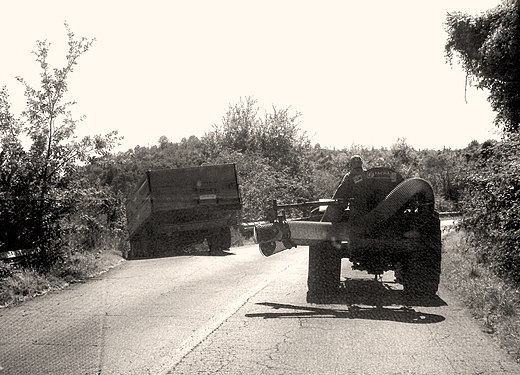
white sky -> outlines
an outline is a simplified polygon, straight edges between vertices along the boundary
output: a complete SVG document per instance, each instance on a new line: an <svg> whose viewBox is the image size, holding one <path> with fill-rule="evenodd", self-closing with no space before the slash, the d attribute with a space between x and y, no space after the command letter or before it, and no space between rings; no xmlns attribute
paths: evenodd
<svg viewBox="0 0 520 375"><path fill-rule="evenodd" d="M464 99L465 75L460 66L446 64L444 54L446 13L454 11L478 14L499 4L500 0L440 0L421 2L416 0L334 1L275 0L151 1L108 0L72 1L3 1L0 28L1 63L0 86L8 86L14 111L20 111L24 102L22 86L14 77L21 76L37 85L39 68L30 52L36 49L36 39L51 41L51 58L60 65L64 60L67 38L63 22L67 21L75 35L97 39L92 49L82 56L69 82L69 98L79 102L74 108L74 116L87 115L77 131L79 135L104 133L117 129L124 139L119 150L156 144L162 134L175 142L191 135L201 136L221 120L230 104L236 104L241 97L254 96L261 110L270 112L272 105L301 112L300 126L314 142L323 146L340 148L354 144L390 147L400 136L416 148L464 147L474 139L481 141L498 136L492 122L494 117L484 92L472 88L467 91L467 105Z"/></svg>

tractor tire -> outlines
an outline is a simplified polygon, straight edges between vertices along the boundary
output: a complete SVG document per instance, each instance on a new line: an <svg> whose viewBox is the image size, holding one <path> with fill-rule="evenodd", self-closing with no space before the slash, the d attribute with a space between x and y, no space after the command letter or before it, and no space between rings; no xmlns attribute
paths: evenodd
<svg viewBox="0 0 520 375"><path fill-rule="evenodd" d="M440 221L437 214L429 217L423 228L421 235L419 249L408 257L404 263L402 275L405 294L416 296L434 296L437 292L440 281L442 249L441 238Z"/></svg>
<svg viewBox="0 0 520 375"><path fill-rule="evenodd" d="M338 294L341 271L341 257L339 251L329 242L321 242L321 243L309 246L308 280L307 278L308 291L306 299L308 303L325 303L333 301Z"/></svg>

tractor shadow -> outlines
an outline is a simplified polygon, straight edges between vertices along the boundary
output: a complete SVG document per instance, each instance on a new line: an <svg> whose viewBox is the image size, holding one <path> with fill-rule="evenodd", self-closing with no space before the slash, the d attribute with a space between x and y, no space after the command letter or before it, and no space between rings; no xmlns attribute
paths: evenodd
<svg viewBox="0 0 520 375"><path fill-rule="evenodd" d="M272 311L246 314L245 316L251 318L275 319L288 318L332 318L389 321L413 324L429 324L442 322L446 319L441 315L419 311L417 307L435 307L448 306L439 296L427 297L416 297L407 295L391 283L383 283L370 280L349 280L342 283L339 293L335 296L324 300L317 304L305 304L297 305L266 302L256 303L260 306L265 306L277 311Z"/></svg>
<svg viewBox="0 0 520 375"><path fill-rule="evenodd" d="M437 295L431 296L416 296L405 293L401 285L395 282L381 282L369 279L348 279L341 282L339 291L331 302L338 304L352 305L356 304L376 306L393 306L398 305L414 307L438 307L445 306L448 304Z"/></svg>

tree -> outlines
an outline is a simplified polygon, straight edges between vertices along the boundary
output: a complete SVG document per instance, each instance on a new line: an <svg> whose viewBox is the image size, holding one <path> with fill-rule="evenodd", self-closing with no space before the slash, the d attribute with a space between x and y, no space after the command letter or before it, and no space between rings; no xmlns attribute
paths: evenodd
<svg viewBox="0 0 520 375"><path fill-rule="evenodd" d="M244 204L243 217L249 220L265 219L265 209L273 199L285 202L292 202L316 198L313 190L312 169L308 155L313 149L305 134L301 132L298 126L299 113L292 113L289 108L280 110L273 106L272 112L266 112L264 116L260 116L256 101L249 97L234 105L230 105L220 125L215 125L212 131L205 134L201 141L204 145L207 160L215 163L224 162L232 162L237 163Z"/></svg>
<svg viewBox="0 0 520 375"><path fill-rule="evenodd" d="M26 215L19 215L24 210L23 197L27 194L29 187L29 183L22 178L24 174L25 165L19 162L24 158L24 150L20 138L22 130L20 122L14 116L11 112L7 89L4 86L0 92L0 250L7 248L14 243L20 243L20 240L27 237L23 231L13 231L12 228L21 228Z"/></svg>
<svg viewBox="0 0 520 375"><path fill-rule="evenodd" d="M493 109L497 114L495 124L504 129L504 138L500 141L487 141L480 145L473 141L460 157L465 160L459 180L464 189L462 193L461 206L464 216L463 224L469 234L480 260L486 263L499 275L518 283L520 279L520 249L518 245L520 237L520 222L515 214L520 206L519 182L520 170L520 142L519 138L520 114L520 0L505 1L500 5L478 16L473 17L462 13L449 14L447 20L447 30L449 35L446 45L447 60L451 62L455 53L459 56L461 63L469 78L476 81L477 87L490 90L489 100Z"/></svg>
<svg viewBox="0 0 520 375"><path fill-rule="evenodd" d="M7 90L3 89L0 96L1 142L2 148L0 152L2 167L9 166L2 173L0 190L3 200L1 216L4 237L0 241L9 249L22 246L39 248L45 256L44 260L49 261L49 251L58 247L62 230L63 219L75 210L77 200L87 196L80 191L85 188L80 181L80 176L77 172L80 165L90 162L97 155L106 155L117 140L117 133L113 132L105 136L88 136L78 141L74 134L77 123L81 121L72 116L71 108L76 102L66 101L65 96L68 90L67 79L74 69L80 56L89 50L94 40L83 38L77 40L67 24L65 24L68 40L68 50L65 67L52 69L47 62L50 44L46 41L37 41L37 49L33 52L41 69L39 87L35 88L23 78L16 77L25 87L26 106L19 120L10 113ZM27 136L31 145L26 149L21 146L21 136Z"/></svg>
<svg viewBox="0 0 520 375"><path fill-rule="evenodd" d="M478 16L472 16L459 12L448 14L446 26L448 37L445 47L447 61L451 62L455 53L458 57L470 81L474 80L479 89L488 89L490 93L488 99L497 115L494 123L508 132L518 132L520 124L520 0L515 1L505 1L500 5Z"/></svg>
<svg viewBox="0 0 520 375"><path fill-rule="evenodd" d="M389 163L405 177L410 177L417 173L418 168L418 164L416 154L417 154L413 147L407 143L405 138L398 138L396 142L392 145L391 150L392 159Z"/></svg>
<svg viewBox="0 0 520 375"><path fill-rule="evenodd" d="M305 153L311 149L311 145L305 134L300 131L298 121L300 113L291 113L289 108L279 110L274 105L271 113L266 112L263 119L259 114L256 100L249 96L245 100L240 100L236 105L230 105L220 125L215 125L212 131L205 134L202 141L205 145L209 158L213 158L224 150L242 153L256 153L260 155L278 170L287 169L289 173L295 175L303 173L307 170L305 166Z"/></svg>

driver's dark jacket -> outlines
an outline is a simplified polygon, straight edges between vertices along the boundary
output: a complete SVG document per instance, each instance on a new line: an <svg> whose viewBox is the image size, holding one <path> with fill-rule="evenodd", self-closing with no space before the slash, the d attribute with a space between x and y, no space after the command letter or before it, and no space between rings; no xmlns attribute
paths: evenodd
<svg viewBox="0 0 520 375"><path fill-rule="evenodd" d="M342 200L342 204L329 206L326 210L321 220L322 221L327 221L334 222L341 221L343 217L343 211L349 207L351 213L355 216L361 213L366 205L364 201L364 191L361 185L366 178L365 170L361 168L356 168L345 175L335 192L332 198Z"/></svg>

